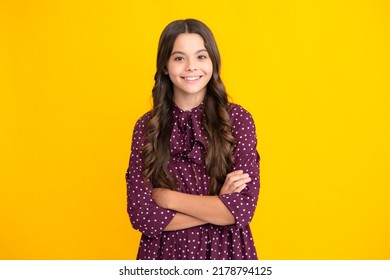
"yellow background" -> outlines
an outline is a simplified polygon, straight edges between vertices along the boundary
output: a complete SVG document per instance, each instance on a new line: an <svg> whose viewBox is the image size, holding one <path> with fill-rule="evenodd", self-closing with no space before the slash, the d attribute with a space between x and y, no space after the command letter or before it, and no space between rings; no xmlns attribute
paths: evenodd
<svg viewBox="0 0 390 280"><path fill-rule="evenodd" d="M224 81L233 101L245 107L255 118L262 160L261 171L262 188L259 203L252 227L260 259L390 259L390 97L390 4L385 0L209 1L84 1L74 0L47 1L41 0L9 1L1 0L0 5L0 169L0 259L135 259L140 235L130 225L126 211L126 192L124 176L128 163L132 129L138 117L150 108L158 37L163 29L171 20L192 17L203 21L214 31L222 56Z"/></svg>

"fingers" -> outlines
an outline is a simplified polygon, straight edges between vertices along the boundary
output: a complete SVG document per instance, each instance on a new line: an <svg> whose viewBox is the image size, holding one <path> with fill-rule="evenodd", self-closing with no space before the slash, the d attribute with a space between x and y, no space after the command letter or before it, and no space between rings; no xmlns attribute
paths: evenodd
<svg viewBox="0 0 390 280"><path fill-rule="evenodd" d="M226 177L224 184L221 189L220 194L224 194L236 192L241 192L247 185L247 183L251 181L251 178L250 178L248 173L243 173L243 171L241 170L237 170L228 174Z"/></svg>
<svg viewBox="0 0 390 280"><path fill-rule="evenodd" d="M249 178L249 174L245 173L243 173L243 170L237 170L227 174L225 181L225 182L229 183L237 181L242 179Z"/></svg>
<svg viewBox="0 0 390 280"><path fill-rule="evenodd" d="M251 178L250 178L248 173L243 173L242 169L237 172L235 171L233 172L228 174L225 180L225 184L229 186L231 188L235 189L251 181Z"/></svg>
<svg viewBox="0 0 390 280"><path fill-rule="evenodd" d="M231 192L241 192L247 185L247 183L251 181L251 178L249 176L241 179L239 179L233 182L229 185L229 190L230 188Z"/></svg>
<svg viewBox="0 0 390 280"><path fill-rule="evenodd" d="M231 191L234 192L240 192L244 189L246 189L244 188L248 185L247 184L243 184L237 187L233 190Z"/></svg>

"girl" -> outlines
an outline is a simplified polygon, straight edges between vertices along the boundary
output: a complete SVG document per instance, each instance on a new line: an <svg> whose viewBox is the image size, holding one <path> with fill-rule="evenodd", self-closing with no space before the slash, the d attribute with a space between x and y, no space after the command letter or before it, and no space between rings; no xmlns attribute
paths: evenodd
<svg viewBox="0 0 390 280"><path fill-rule="evenodd" d="M153 109L138 120L134 128L130 161L126 175L128 210L132 226L142 233L137 259L258 259L249 225L255 210L259 193L259 156L256 150L256 135L254 122L250 114L240 106L228 102L227 93L220 77L220 55L214 38L208 27L198 20L187 19L172 22L163 31L159 41L157 57L157 67L153 92Z"/></svg>

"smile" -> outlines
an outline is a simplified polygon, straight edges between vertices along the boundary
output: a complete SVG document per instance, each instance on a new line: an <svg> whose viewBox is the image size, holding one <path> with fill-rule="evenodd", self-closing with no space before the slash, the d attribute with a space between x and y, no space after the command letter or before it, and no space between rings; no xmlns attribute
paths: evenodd
<svg viewBox="0 0 390 280"><path fill-rule="evenodd" d="M183 77L184 80L189 81L194 81L198 80L203 76L195 76L193 77Z"/></svg>

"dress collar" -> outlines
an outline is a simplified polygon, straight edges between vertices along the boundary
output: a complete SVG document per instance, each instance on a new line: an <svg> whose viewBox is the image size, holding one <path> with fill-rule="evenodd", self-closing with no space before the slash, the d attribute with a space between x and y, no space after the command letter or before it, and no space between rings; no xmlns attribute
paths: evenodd
<svg viewBox="0 0 390 280"><path fill-rule="evenodd" d="M179 107L175 102L173 102L173 106L174 110L176 110L180 113L196 113L200 111L203 112L203 102L200 103L200 104L193 108L189 110L184 110Z"/></svg>
<svg viewBox="0 0 390 280"><path fill-rule="evenodd" d="M207 143L205 139L204 133L204 129L201 124L202 117L203 113L203 103L200 103L199 105L187 111L181 109L174 103L173 112L174 122L173 131L175 139L180 145L171 146L171 151L172 155L177 156L184 156L197 163L202 165L203 157L199 154L203 154L206 149ZM203 149L202 153L199 149Z"/></svg>

